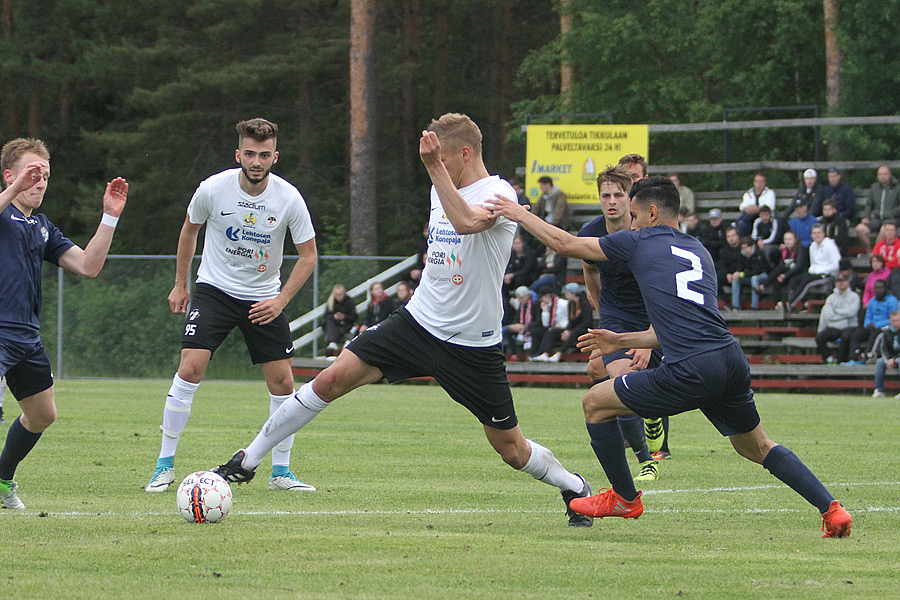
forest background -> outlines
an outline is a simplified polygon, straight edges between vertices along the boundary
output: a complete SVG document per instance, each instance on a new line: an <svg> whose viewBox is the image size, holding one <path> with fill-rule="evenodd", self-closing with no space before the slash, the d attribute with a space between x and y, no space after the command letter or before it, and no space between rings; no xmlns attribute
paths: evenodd
<svg viewBox="0 0 900 600"><path fill-rule="evenodd" d="M413 254L427 213L427 177L418 159L418 135L431 119L447 111L466 112L482 127L487 168L508 178L525 162L523 124L534 115L553 113L611 113L616 123L681 123L721 121L725 108L819 105L823 116L897 115L900 93L900 0L649 0L644 2L569 0L395 0L221 0L167 1L48 0L39 6L15 0L1 0L0 129L3 139L34 135L47 141L53 156L53 175L43 211L75 241L84 244L97 225L103 183L118 175L131 182L129 205L114 242L113 253L173 254L187 203L200 180L233 165L236 121L261 115L280 124L279 161L274 171L296 185L307 200L316 226L320 253ZM732 131L731 161L813 160L812 129ZM825 156L835 160L894 160L900 134L895 126L825 128ZM722 162L722 133L651 136L650 159L656 165ZM370 144L361 147L363 169L353 170L352 111L362 111ZM350 102L354 76L350 58L367 66L362 109ZM683 176L682 181L696 190L721 189L721 174ZM746 112L739 119L810 117L808 109L770 113ZM794 187L799 173L770 173L770 186ZM363 205L376 216L354 231L349 215ZM868 186L875 172L848 173L851 186ZM750 187L752 173L732 177L736 188Z"/></svg>

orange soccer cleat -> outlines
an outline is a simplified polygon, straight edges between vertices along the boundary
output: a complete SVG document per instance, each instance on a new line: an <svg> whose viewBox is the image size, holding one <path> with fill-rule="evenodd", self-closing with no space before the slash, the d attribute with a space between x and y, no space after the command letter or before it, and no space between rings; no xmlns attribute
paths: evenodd
<svg viewBox="0 0 900 600"><path fill-rule="evenodd" d="M638 518L644 511L641 498L642 492L638 493L634 500L628 501L623 498L612 489L605 489L592 496L572 499L569 505L574 511L587 516L598 518L610 516L616 516L626 518Z"/></svg>
<svg viewBox="0 0 900 600"><path fill-rule="evenodd" d="M850 536L852 520L851 516L847 510L843 507L839 501L833 500L830 504L829 508L822 516L823 520L822 529L824 533L822 537L827 538L835 537L837 538Z"/></svg>

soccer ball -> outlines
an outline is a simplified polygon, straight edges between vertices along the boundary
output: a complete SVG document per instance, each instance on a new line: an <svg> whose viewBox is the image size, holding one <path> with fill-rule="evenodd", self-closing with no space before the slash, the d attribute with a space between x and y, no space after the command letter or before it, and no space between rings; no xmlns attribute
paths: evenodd
<svg viewBox="0 0 900 600"><path fill-rule="evenodd" d="M177 506L180 513L187 521L201 523L214 523L223 520L229 513L232 507L232 494L229 484L219 475L210 471L200 471L188 475L179 486L177 493Z"/></svg>

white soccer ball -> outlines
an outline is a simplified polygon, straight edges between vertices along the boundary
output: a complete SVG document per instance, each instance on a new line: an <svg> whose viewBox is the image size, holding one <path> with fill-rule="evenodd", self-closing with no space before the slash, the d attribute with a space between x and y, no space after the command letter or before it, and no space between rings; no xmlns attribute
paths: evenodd
<svg viewBox="0 0 900 600"><path fill-rule="evenodd" d="M232 507L232 494L229 484L219 475L210 471L200 471L188 475L179 486L177 493L177 506L180 513L187 521L201 523L214 523L222 520L228 515Z"/></svg>

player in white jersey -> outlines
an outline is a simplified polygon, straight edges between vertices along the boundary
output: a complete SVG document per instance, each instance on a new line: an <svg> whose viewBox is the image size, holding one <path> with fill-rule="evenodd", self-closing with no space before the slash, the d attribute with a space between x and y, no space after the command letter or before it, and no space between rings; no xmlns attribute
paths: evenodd
<svg viewBox="0 0 900 600"><path fill-rule="evenodd" d="M174 480L174 457L179 439L189 417L194 394L216 349L235 326L242 331L252 362L261 365L270 396L270 415L294 392L291 362L294 352L288 321L283 310L313 272L317 259L315 234L305 202L296 188L270 171L277 159L277 125L259 118L238 123L239 145L234 157L240 167L213 175L200 184L189 205L179 240L175 285L168 298L172 313L186 313L191 299L187 281L200 227L206 225L205 241L194 294L183 333L180 365L166 399L163 417L161 449L154 474L144 490L148 492L164 492ZM315 487L302 483L289 469L292 436L283 436L272 449L273 466L269 490L314 491ZM300 257L283 287L280 280L284 238L288 229Z"/></svg>
<svg viewBox="0 0 900 600"><path fill-rule="evenodd" d="M514 193L509 183L487 173L481 157L481 131L468 116L448 113L430 124L420 140L420 154L432 181L428 252L419 287L409 304L379 324L366 330L346 346L335 362L297 392L274 413L253 442L215 470L230 482L249 482L262 458L279 440L301 429L329 404L357 387L386 378L391 382L419 376L433 376L455 401L463 405L481 421L488 441L507 464L561 490L571 526L590 526L593 520L568 509L571 499L591 494L589 486L579 475L568 472L548 449L524 437L519 429L500 346L502 307L500 291L516 225L505 219L491 221L483 204L499 193Z"/></svg>

